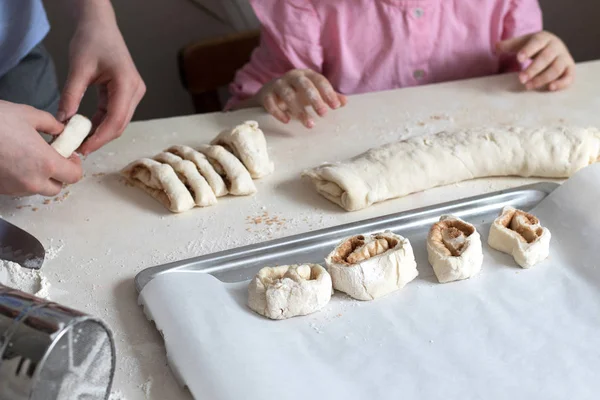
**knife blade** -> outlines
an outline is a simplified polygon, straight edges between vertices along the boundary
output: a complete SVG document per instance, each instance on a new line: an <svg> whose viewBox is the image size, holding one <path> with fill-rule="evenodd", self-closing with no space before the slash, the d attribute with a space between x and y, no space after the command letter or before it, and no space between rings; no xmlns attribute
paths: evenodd
<svg viewBox="0 0 600 400"><path fill-rule="evenodd" d="M0 259L11 261L19 264L23 267L33 269L40 269L45 259L45 249L38 239L32 235L18 227L0 218Z"/></svg>

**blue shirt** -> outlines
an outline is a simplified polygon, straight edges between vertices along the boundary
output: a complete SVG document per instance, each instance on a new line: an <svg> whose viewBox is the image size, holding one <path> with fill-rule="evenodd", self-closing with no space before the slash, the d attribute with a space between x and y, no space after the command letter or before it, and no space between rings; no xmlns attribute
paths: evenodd
<svg viewBox="0 0 600 400"><path fill-rule="evenodd" d="M0 77L14 67L37 45L43 40L49 30L49 23L41 0L0 0Z"/></svg>

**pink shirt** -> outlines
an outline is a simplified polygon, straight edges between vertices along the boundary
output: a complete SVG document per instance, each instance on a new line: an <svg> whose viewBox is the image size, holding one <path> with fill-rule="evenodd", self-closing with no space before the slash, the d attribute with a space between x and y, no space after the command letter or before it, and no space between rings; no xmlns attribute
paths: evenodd
<svg viewBox="0 0 600 400"><path fill-rule="evenodd" d="M250 0L262 26L261 44L252 54L251 61L238 71L230 89L233 97L228 106L252 96L266 83L292 69L311 69L323 74L341 94L354 94L489 75L519 68L515 58L498 57L493 50L498 41L542 30L541 11L537 0Z"/></svg>

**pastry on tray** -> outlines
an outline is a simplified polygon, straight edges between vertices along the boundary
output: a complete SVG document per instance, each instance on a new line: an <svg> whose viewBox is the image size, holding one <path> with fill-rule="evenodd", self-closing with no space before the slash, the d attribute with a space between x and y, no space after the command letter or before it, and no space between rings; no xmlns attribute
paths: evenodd
<svg viewBox="0 0 600 400"><path fill-rule="evenodd" d="M358 300L372 300L386 295L403 287L418 275L415 258L410 242L404 237L388 232L383 232L370 235L358 235L344 239L326 258L327 267L332 279L334 289L345 293Z"/></svg>
<svg viewBox="0 0 600 400"><path fill-rule="evenodd" d="M428 259L434 270L436 276L440 284L469 278L480 271L483 261L483 250L480 236L474 226L456 217L444 215L439 221L431 226L427 239L427 245Z"/></svg>
<svg viewBox="0 0 600 400"><path fill-rule="evenodd" d="M507 206L502 211L500 215L493 223L490 229L488 240L489 246L499 251L512 255L517 264L523 268L529 268L540 262L548 257L550 244L551 234L547 228L541 226L538 218L529 213Z"/></svg>
<svg viewBox="0 0 600 400"><path fill-rule="evenodd" d="M268 318L277 320L290 318L296 316L311 314L323 308L330 300L332 293L332 284L330 274L319 264L303 264L262 268L249 284L248 291L248 306L254 311Z"/></svg>

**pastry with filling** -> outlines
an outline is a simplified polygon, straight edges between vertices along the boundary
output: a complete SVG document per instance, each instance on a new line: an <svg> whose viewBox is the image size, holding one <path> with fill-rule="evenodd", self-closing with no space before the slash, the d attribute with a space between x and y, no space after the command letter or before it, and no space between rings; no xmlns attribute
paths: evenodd
<svg viewBox="0 0 600 400"><path fill-rule="evenodd" d="M214 145L221 145L236 156L242 162L249 172L253 179L258 179L264 177L272 173L274 169L274 164L270 161L267 149L267 144L264 134L255 121L246 121L246 122L231 129L222 132L210 143Z"/></svg>
<svg viewBox="0 0 600 400"><path fill-rule="evenodd" d="M403 287L418 275L413 250L408 239L390 232L383 232L370 235L358 235L344 239L326 258L327 267L332 279L334 289L345 293L358 300L372 300L386 295Z"/></svg>
<svg viewBox="0 0 600 400"><path fill-rule="evenodd" d="M198 151L206 156L213 167L219 175L221 175L225 183L230 194L241 196L254 194L257 190L250 174L244 166L241 161L223 147L218 145L202 145L197 147Z"/></svg>
<svg viewBox="0 0 600 400"><path fill-rule="evenodd" d="M507 206L502 211L500 215L492 224L488 238L488 243L490 247L499 251L512 255L517 264L523 268L529 268L540 262L548 257L551 235L550 231L546 228L541 226L538 218L529 213Z"/></svg>
<svg viewBox="0 0 600 400"><path fill-rule="evenodd" d="M302 315L307 315L322 309L330 300L332 293L332 286L331 277L321 265L315 264L305 264L301 265L291 265L262 268L249 284L248 293L248 305L255 312L271 319L280 320Z"/></svg>
<svg viewBox="0 0 600 400"><path fill-rule="evenodd" d="M173 212L177 213L189 210L195 206L195 202L192 196L186 187L180 180L173 167L167 164L162 164L157 161L146 158L142 158L131 163L122 170L121 174L131 182L134 186L139 187L161 203L168 209Z"/></svg>
<svg viewBox="0 0 600 400"><path fill-rule="evenodd" d="M433 268L439 282L443 283L470 278L480 271L483 263L483 254L481 238L474 226L458 218L451 216L442 216L438 222L432 225L427 238L427 245L428 259Z"/></svg>
<svg viewBox="0 0 600 400"><path fill-rule="evenodd" d="M194 199L196 205L201 207L211 206L217 204L217 198L206 180L199 172L196 166L193 162L183 159L169 152L163 152L155 156L154 159L159 162L170 165L174 169L180 180L186 187Z"/></svg>
<svg viewBox="0 0 600 400"><path fill-rule="evenodd" d="M169 147L166 151L173 154L183 159L193 162L202 176L206 179L216 197L221 197L228 194L228 190L223 179L215 170L205 155L188 146L178 145Z"/></svg>

